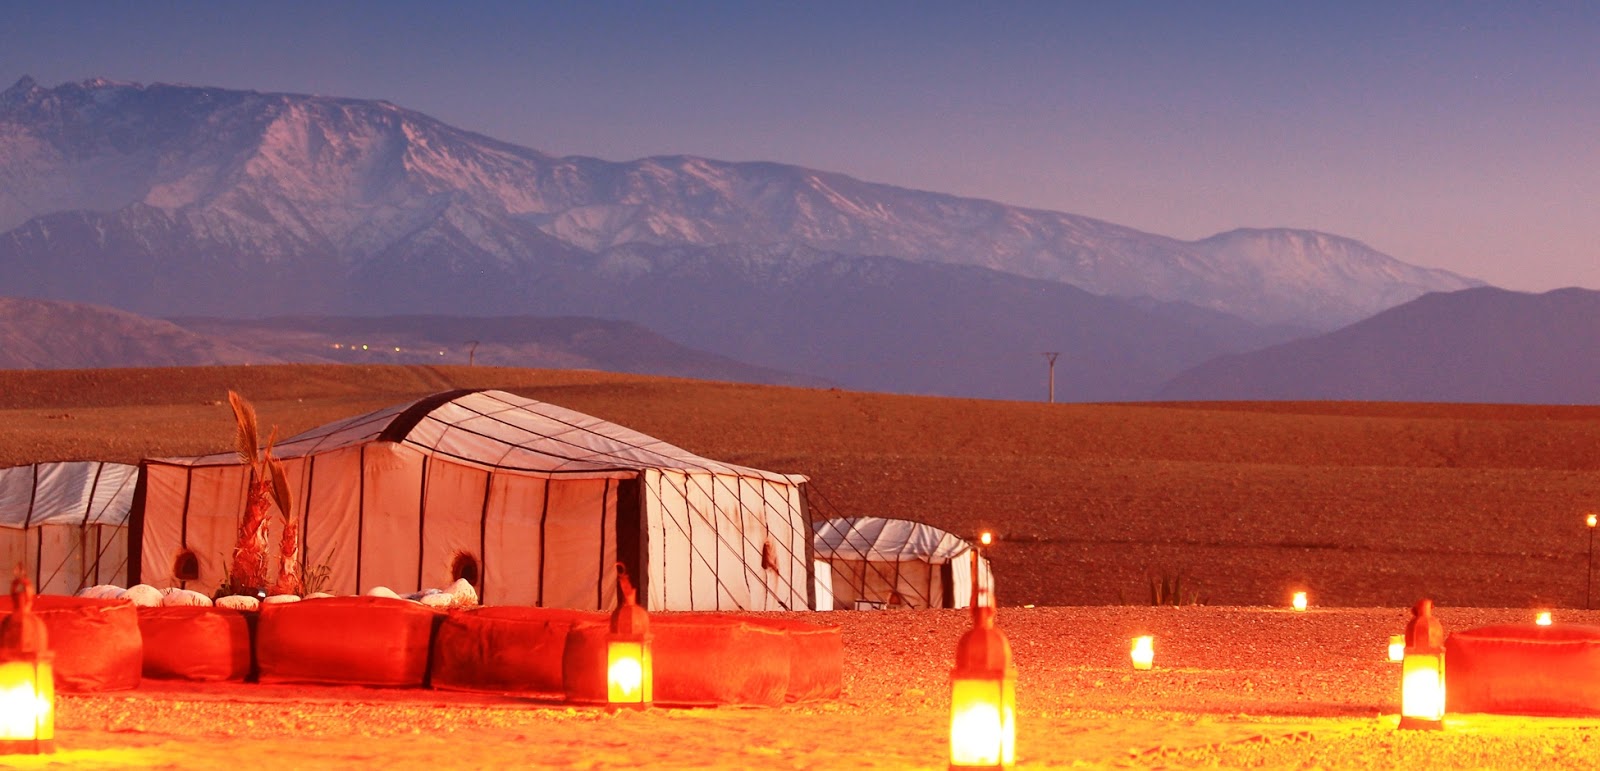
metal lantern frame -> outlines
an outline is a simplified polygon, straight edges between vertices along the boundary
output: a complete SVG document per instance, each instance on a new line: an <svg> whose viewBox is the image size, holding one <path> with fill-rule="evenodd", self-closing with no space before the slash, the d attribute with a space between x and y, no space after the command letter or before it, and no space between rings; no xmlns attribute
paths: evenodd
<svg viewBox="0 0 1600 771"><path fill-rule="evenodd" d="M41 754L54 752L54 714L55 708L53 652L49 650L47 631L43 621L33 613L34 589L20 565L11 587L13 610L0 624L0 754Z"/></svg>
<svg viewBox="0 0 1600 771"><path fill-rule="evenodd" d="M649 629L649 616L646 610L637 603L635 588L619 564L618 575L618 605L611 617L606 643L606 689L608 706L646 709L653 703L653 671L652 636Z"/></svg>
<svg viewBox="0 0 1600 771"><path fill-rule="evenodd" d="M1431 600L1422 599L1413 607L1413 616L1406 628L1404 653L1402 661L1401 704L1399 728L1410 730L1436 730L1442 728L1445 711L1445 655L1443 626L1433 617Z"/></svg>
<svg viewBox="0 0 1600 771"><path fill-rule="evenodd" d="M958 641L955 664L951 674L950 769L1009 769L1015 762L1015 738L1016 720L1015 697L1016 674L1009 642L994 623L995 609L991 603L985 605L977 578L978 555L975 549L972 554L972 627Z"/></svg>

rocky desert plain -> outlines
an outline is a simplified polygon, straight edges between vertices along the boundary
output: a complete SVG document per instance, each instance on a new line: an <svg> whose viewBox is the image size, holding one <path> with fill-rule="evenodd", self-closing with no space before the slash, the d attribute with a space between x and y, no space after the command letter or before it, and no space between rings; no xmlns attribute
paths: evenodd
<svg viewBox="0 0 1600 771"><path fill-rule="evenodd" d="M1591 769L1600 764L1600 707L1589 717L1449 714L1442 732L1396 731L1399 672L1384 650L1417 598L1432 597L1446 631L1527 620L1544 608L1560 623L1600 624L1600 611L1585 610L1591 537L1582 517L1600 508L1600 407L1349 403L1052 404L934 398L681 380L594 372L455 367L274 366L0 372L0 467L49 460L136 460L228 450L234 436L227 389L253 400L262 423L286 434L451 388L502 388L602 417L720 460L810 476L813 516L887 516L920 520L962 535L992 530L1000 625L1012 644L1018 673L1017 768L1410 768ZM614 713L525 696L315 686L205 685L147 680L138 690L60 696L55 755L0 757L0 765L28 768L679 768L934 769L947 765L948 679L955 642L970 622L962 610L784 614L841 628L845 646L843 698L774 708L660 709ZM1136 633L1156 636L1156 667L1141 673L1127 663L1128 640ZM1179 577L1193 604L1153 606L1151 581ZM1286 608L1292 591L1307 591L1312 608L1301 614Z"/></svg>

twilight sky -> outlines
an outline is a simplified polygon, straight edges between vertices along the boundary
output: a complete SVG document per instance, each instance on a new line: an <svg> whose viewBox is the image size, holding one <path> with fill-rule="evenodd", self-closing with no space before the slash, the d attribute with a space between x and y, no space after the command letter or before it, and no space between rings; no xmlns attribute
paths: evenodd
<svg viewBox="0 0 1600 771"><path fill-rule="evenodd" d="M1104 0L1099 2L598 2L99 2L18 0L0 8L0 90L27 74L46 86L94 77L383 99L494 137L549 152L621 160L680 152L726 160L771 160L848 174L863 179L1090 216L1189 240L1237 227L1305 227L1359 239L1406 262L1452 270L1512 289L1600 288L1600 2L1185 2Z"/></svg>

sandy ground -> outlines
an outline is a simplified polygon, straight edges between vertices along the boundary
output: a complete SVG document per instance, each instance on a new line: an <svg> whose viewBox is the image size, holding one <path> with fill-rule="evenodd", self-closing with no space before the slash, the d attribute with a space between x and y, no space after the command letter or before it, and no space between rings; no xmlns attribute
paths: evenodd
<svg viewBox="0 0 1600 771"><path fill-rule="evenodd" d="M62 696L58 710L59 751L54 756L0 760L22 768L479 768L934 769L946 766L947 673L957 637L968 627L968 615L954 610L815 613L800 617L841 625L846 645L843 699L773 708L667 709L613 713L527 697L319 686L201 685L148 681L138 691ZM1393 768L1594 769L1600 762L1600 713L1586 719L1452 714L1441 732L1397 732L1398 665L1386 661L1386 639L1404 628L1404 609L1315 609L1303 614L1277 608L1112 606L1061 608L1003 608L998 621L1012 643L1019 674L1018 768ZM1529 620L1526 610L1440 608L1446 631ZM1126 663L1127 640L1142 632L1156 636L1157 669L1137 673ZM1600 624L1600 611L1557 611L1557 622Z"/></svg>

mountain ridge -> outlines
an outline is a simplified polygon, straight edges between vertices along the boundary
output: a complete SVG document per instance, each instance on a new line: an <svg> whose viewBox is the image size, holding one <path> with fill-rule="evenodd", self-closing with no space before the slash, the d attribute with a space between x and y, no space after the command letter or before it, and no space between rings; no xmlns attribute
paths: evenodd
<svg viewBox="0 0 1600 771"><path fill-rule="evenodd" d="M1600 403L1600 365L1592 353L1600 347L1600 292L1573 287L1531 294L1483 286L1451 293L1431 293L1336 331L1244 353L1226 355L1180 373L1157 392L1158 400L1328 400L1487 403L1585 404Z"/></svg>

